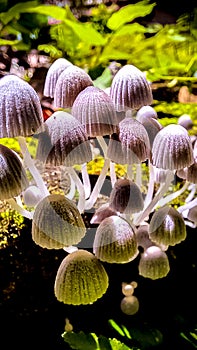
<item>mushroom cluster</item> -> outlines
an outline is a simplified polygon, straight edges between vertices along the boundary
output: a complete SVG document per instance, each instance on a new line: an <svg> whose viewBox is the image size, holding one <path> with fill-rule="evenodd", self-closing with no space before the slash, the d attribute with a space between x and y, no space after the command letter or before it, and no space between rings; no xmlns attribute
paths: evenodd
<svg viewBox="0 0 197 350"><path fill-rule="evenodd" d="M115 74L108 92L97 87L89 74L83 69L62 58L53 62L47 72L43 93L52 100L54 111L47 119L43 118L40 100L36 92L31 85L12 73L0 79L0 138L17 138L20 148L20 155L0 143L0 199L5 200L22 215L32 222L32 241L44 249L64 249L66 255L57 272L54 287L55 297L63 303L76 305L93 303L105 294L109 283L109 279L103 263L125 264L139 258L139 275L153 280L165 277L170 271L167 251L169 247L180 243L186 239L186 224L197 227L197 200L196 196L197 176L197 143L192 143L188 130L181 122L163 127L152 105L153 101L151 87L144 74L135 66L126 64ZM69 193L51 194L49 184L44 181L38 163L42 170L47 166L62 168L62 176L69 174L71 187ZM138 299L132 294L137 282L123 285L123 292L125 296L121 303L121 310L128 315L136 314L139 307ZM103 159L103 165L95 183L92 185L88 167L89 163L96 160L95 146ZM87 247L86 237L87 229L85 224L84 215L87 211L92 213L90 224L96 226L92 247ZM176 208L170 203L186 190L191 190L183 205ZM29 152L27 140L31 136L37 144L34 158ZM182 178L183 187L174 192L173 183L177 176ZM120 164L125 168L125 175L121 177L115 169ZM98 200L102 198L101 189L106 203ZM92 248L91 253L85 248Z"/></svg>

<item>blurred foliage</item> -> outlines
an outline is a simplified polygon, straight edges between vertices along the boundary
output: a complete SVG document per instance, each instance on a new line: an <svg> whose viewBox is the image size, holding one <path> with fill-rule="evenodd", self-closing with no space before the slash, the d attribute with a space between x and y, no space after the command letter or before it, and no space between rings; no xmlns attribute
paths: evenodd
<svg viewBox="0 0 197 350"><path fill-rule="evenodd" d="M21 50L30 51L33 47L46 52L54 60L60 57L65 57L75 64L91 71L98 71L98 77L101 73L99 68L105 69L111 61L119 61L133 64L146 73L149 80L154 81L161 79L170 80L175 78L179 81L196 81L197 61L197 47L196 43L197 35L197 7L192 14L182 14L175 24L167 24L151 23L144 21L152 12L157 3L151 3L147 0L142 1L119 8L114 4L108 6L101 4L90 9L87 16L83 21L76 18L68 6L62 7L55 5L43 5L36 1L29 1L18 3L0 14L0 45L12 46L13 50Z"/></svg>

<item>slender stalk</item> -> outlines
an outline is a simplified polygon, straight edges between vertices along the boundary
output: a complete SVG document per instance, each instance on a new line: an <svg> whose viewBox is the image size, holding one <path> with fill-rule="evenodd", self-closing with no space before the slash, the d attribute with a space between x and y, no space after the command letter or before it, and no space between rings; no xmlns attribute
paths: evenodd
<svg viewBox="0 0 197 350"><path fill-rule="evenodd" d="M72 167L67 167L67 170L70 175L74 181L78 190L79 194L79 198L77 206L80 213L84 212L85 206L85 193L84 186L76 172Z"/></svg>
<svg viewBox="0 0 197 350"><path fill-rule="evenodd" d="M25 138L19 135L18 140L23 157L24 161L24 162L28 168L36 183L39 188L40 189L43 196L44 197L48 195L49 193L47 188L41 175L36 167L34 163L34 161L31 156L28 149Z"/></svg>
<svg viewBox="0 0 197 350"><path fill-rule="evenodd" d="M89 198L91 191L91 187L89 175L87 169L87 163L83 163L81 168L82 178L84 186L85 192L85 199Z"/></svg>
<svg viewBox="0 0 197 350"><path fill-rule="evenodd" d="M187 188L191 191L185 200L186 203L190 202L193 198L195 194L197 189L197 185L192 183L191 185Z"/></svg>
<svg viewBox="0 0 197 350"><path fill-rule="evenodd" d="M117 180L117 178L115 170L115 163L111 161L110 162L110 176L112 188L113 188L115 183Z"/></svg>
<svg viewBox="0 0 197 350"><path fill-rule="evenodd" d="M27 210L22 207L16 202L14 198L11 198L6 200L9 205L10 203L10 207L11 206L13 210L15 210L24 217L28 218L28 219L32 220L33 216L33 211L31 212Z"/></svg>
<svg viewBox="0 0 197 350"><path fill-rule="evenodd" d="M197 198L196 198L191 201L182 206L181 206L177 209L179 213L181 213L186 210L188 209L192 209L193 207L197 206Z"/></svg>
<svg viewBox="0 0 197 350"><path fill-rule="evenodd" d="M135 181L139 188L141 188L142 184L142 172L141 163L137 164L136 165L136 181Z"/></svg>
<svg viewBox="0 0 197 350"><path fill-rule="evenodd" d="M148 163L149 161L149 178L148 189L144 202L144 207L148 207L147 206L152 200L153 195L154 191L154 183L155 185L154 178L154 168L149 159Z"/></svg>
<svg viewBox="0 0 197 350"><path fill-rule="evenodd" d="M107 156L107 150L108 146L106 142L105 141L104 137L102 136L97 136L96 138L103 152L103 155L105 159Z"/></svg>
<svg viewBox="0 0 197 350"><path fill-rule="evenodd" d="M106 158L102 169L100 174L94 187L91 194L89 199L87 201L86 199L85 208L86 210L91 209L94 205L97 199L102 187L107 174L108 170L110 166L110 159Z"/></svg>
<svg viewBox="0 0 197 350"><path fill-rule="evenodd" d="M174 175L170 170L166 178L166 183L162 184L157 192L155 196L149 204L142 212L143 213L139 213L139 215L135 217L134 221L134 225L140 225L140 224L151 212L154 209L158 202L163 196L168 189L174 177Z"/></svg>
<svg viewBox="0 0 197 350"><path fill-rule="evenodd" d="M160 206L161 207L165 205L173 200L179 196L188 188L189 182L186 181L184 185L183 184L182 188L173 193L172 193L167 196L163 198L158 201L157 206L158 207Z"/></svg>

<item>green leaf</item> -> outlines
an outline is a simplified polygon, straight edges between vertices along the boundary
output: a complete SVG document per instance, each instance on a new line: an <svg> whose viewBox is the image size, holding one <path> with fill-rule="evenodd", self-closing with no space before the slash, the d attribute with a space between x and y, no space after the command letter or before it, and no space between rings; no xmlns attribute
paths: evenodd
<svg viewBox="0 0 197 350"><path fill-rule="evenodd" d="M36 7L38 3L37 1L30 1L28 2L19 3L10 8L7 12L4 12L0 14L0 20L4 23L2 24L6 24L13 20L15 17L16 19L20 17L20 13L28 12L26 11L30 8Z"/></svg>
<svg viewBox="0 0 197 350"><path fill-rule="evenodd" d="M0 44L1 46L8 45L12 46L17 44L21 41L19 40L11 40L1 39L0 37Z"/></svg>
<svg viewBox="0 0 197 350"><path fill-rule="evenodd" d="M125 335L124 331L122 329L114 320L110 319L108 320L110 321L108 321L111 327L115 329L120 335L124 337Z"/></svg>
<svg viewBox="0 0 197 350"><path fill-rule="evenodd" d="M98 31L94 29L93 25L90 23L86 23L74 22L70 20L66 19L64 22L68 27L72 29L72 30L78 37L83 42L90 46L103 46L106 44L106 40Z"/></svg>
<svg viewBox="0 0 197 350"><path fill-rule="evenodd" d="M83 333L85 332L80 331L79 333L69 332L64 332L62 335L63 338L65 342L67 342L72 349L79 350L98 350L97 343L94 337L91 333L87 334Z"/></svg>
<svg viewBox="0 0 197 350"><path fill-rule="evenodd" d="M49 5L45 4L47 5L41 5L39 6L26 8L26 10L22 12L31 13L37 13L45 15L58 20L63 20L66 18L67 14L67 10L63 8L59 7L55 5Z"/></svg>
<svg viewBox="0 0 197 350"><path fill-rule="evenodd" d="M50 57L55 58L59 58L63 56L62 51L57 49L56 46L55 46L51 44L40 44L42 45L38 45L38 49L39 51L43 51L50 55Z"/></svg>
<svg viewBox="0 0 197 350"><path fill-rule="evenodd" d="M94 86L98 87L102 89L104 89L110 86L112 81L112 76L111 72L109 68L106 68L103 72L98 78L94 80Z"/></svg>
<svg viewBox="0 0 197 350"><path fill-rule="evenodd" d="M123 7L118 11L112 14L112 16L108 19L107 23L107 27L112 30L114 31L121 27L124 24L132 21L139 17L143 17L151 13L156 3L148 4L148 1L144 0L146 1L141 1L135 4L131 4Z"/></svg>
<svg viewBox="0 0 197 350"><path fill-rule="evenodd" d="M121 342L115 338L111 339L109 339L112 350L130 350L134 349L132 346L132 348L129 347L125 344ZM137 350L137 348L135 348L135 350ZM139 348L138 350L140 350Z"/></svg>

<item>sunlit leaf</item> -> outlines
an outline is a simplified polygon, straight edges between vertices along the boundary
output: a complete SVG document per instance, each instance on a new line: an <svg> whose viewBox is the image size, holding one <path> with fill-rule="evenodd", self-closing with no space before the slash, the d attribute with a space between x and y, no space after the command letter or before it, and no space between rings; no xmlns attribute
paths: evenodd
<svg viewBox="0 0 197 350"><path fill-rule="evenodd" d="M107 26L112 30L116 30L124 24L130 22L131 22L135 19L141 17L143 17L151 13L156 3L148 4L148 1L144 0L146 1L141 1L135 4L131 4L123 7L118 11L112 14L112 15L107 22Z"/></svg>
<svg viewBox="0 0 197 350"><path fill-rule="evenodd" d="M25 2L19 3L10 8L7 12L4 12L0 14L0 19L4 25L8 23L15 18L19 18L21 12L22 13L27 12L27 10L31 8L35 8L38 4L38 2L36 1L29 1Z"/></svg>

